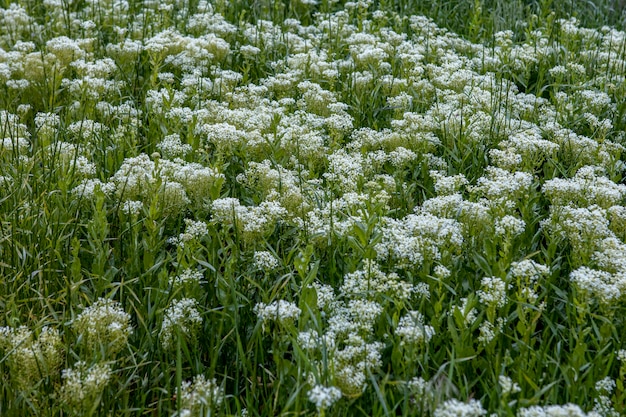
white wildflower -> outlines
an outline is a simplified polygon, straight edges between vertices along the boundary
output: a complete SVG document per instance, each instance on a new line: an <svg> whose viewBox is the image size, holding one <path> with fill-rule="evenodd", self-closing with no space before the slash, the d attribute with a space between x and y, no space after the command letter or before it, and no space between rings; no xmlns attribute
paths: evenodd
<svg viewBox="0 0 626 417"><path fill-rule="evenodd" d="M96 302L82 311L73 322L72 326L78 333L82 335L88 346L92 351L97 352L104 348L110 354L114 354L118 352L125 346L132 331L132 327L130 321L130 315L123 310L120 303L109 299L99 298Z"/></svg>
<svg viewBox="0 0 626 417"><path fill-rule="evenodd" d="M78 361L73 368L66 369L62 371L63 384L60 389L60 398L62 403L71 410L76 413L88 413L94 408L94 404L99 404L103 392L111 378L111 370L109 365L101 364L97 364L90 367L83 361Z"/></svg>
<svg viewBox="0 0 626 417"><path fill-rule="evenodd" d="M497 236L504 237L514 237L519 235L523 233L525 229L526 225L524 221L514 216L507 215L495 221L495 232Z"/></svg>
<svg viewBox="0 0 626 417"><path fill-rule="evenodd" d="M185 381L181 384L181 412L178 416L200 417L212 415L217 415L224 398L224 391L222 387L218 385L216 379L208 379L203 375L198 375L194 377L193 382Z"/></svg>
<svg viewBox="0 0 626 417"><path fill-rule="evenodd" d="M401 318L395 332L401 339L401 345L405 345L414 346L429 342L435 332L432 326L424 324L424 317L419 311L409 311L409 313Z"/></svg>
<svg viewBox="0 0 626 417"><path fill-rule="evenodd" d="M167 349L175 348L177 337L181 337L192 343L198 342L195 339L197 332L202 323L202 318L197 309L197 303L194 299L184 298L180 300L174 300L166 310L165 310L160 332L159 333L159 338L164 348Z"/></svg>
<svg viewBox="0 0 626 417"><path fill-rule="evenodd" d="M176 134L165 136L165 138L155 146L160 149L163 155L168 158L179 157L184 156L189 153L192 149L191 145L187 144L183 144L181 140L180 135Z"/></svg>
<svg viewBox="0 0 626 417"><path fill-rule="evenodd" d="M301 313L301 309L297 307L294 303L283 300L278 300L269 304L259 303L254 307L254 311L264 324L269 321L276 321L280 323L286 323L298 319Z"/></svg>
<svg viewBox="0 0 626 417"><path fill-rule="evenodd" d="M435 417L478 417L486 415L487 411L482 406L478 400L471 399L467 404L455 399L450 399L439 405L432 415Z"/></svg>
<svg viewBox="0 0 626 417"><path fill-rule="evenodd" d="M484 277L481 281L482 290L476 291L480 301L484 304L498 308L502 308L506 303L506 291L509 286L501 278L495 277Z"/></svg>
<svg viewBox="0 0 626 417"><path fill-rule="evenodd" d="M271 252L267 251L255 251L253 258L254 264L257 269L265 271L271 271L279 266L279 261Z"/></svg>
<svg viewBox="0 0 626 417"><path fill-rule="evenodd" d="M317 385L310 389L307 395L310 402L314 403L318 411L319 412L328 408L329 408L342 397L341 390L333 386L327 387L321 385Z"/></svg>
<svg viewBox="0 0 626 417"><path fill-rule="evenodd" d="M498 378L498 382L504 395L509 395L517 393L521 391L520 386L509 377L501 374Z"/></svg>

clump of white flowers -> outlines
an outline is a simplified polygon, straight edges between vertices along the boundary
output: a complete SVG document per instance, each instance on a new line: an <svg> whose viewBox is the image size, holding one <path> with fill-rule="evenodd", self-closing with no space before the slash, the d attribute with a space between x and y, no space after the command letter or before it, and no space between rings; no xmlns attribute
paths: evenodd
<svg viewBox="0 0 626 417"><path fill-rule="evenodd" d="M364 267L354 272L345 275L340 290L343 295L353 298L362 297L374 298L378 296L386 295L396 300L408 301L413 294L419 293L429 298L428 284L422 283L414 285L404 280L395 272L386 273L382 271L380 265L374 261L370 260L366 260ZM318 288L318 297L320 297L320 291Z"/></svg>
<svg viewBox="0 0 626 417"><path fill-rule="evenodd" d="M506 322L504 318L499 317L495 320L495 324L488 320L482 322L479 327L479 335L477 339L478 342L483 345L487 345L492 342L497 335L501 333L504 326Z"/></svg>
<svg viewBox="0 0 626 417"><path fill-rule="evenodd" d="M200 207L204 205L206 199L214 198L219 195L219 191L225 178L218 170L196 163L184 161L178 158L172 160L166 159L161 159L159 153L154 153L152 161L147 154L141 154L135 157L126 158L118 169L108 181L117 197L123 201L129 200L147 202L156 199L164 215L178 214L186 207L191 204L195 207Z"/></svg>
<svg viewBox="0 0 626 417"><path fill-rule="evenodd" d="M428 214L411 214L402 219L383 218L384 223L381 242L374 246L380 260L394 259L397 263L397 268L405 268L418 265L426 261L436 261L459 251L463 243L463 237L460 223L452 219L441 218Z"/></svg>
<svg viewBox="0 0 626 417"><path fill-rule="evenodd" d="M481 281L482 289L477 291L478 299L485 305L497 308L502 308L506 303L506 291L510 286L505 281L498 277L493 276L491 277L484 277Z"/></svg>
<svg viewBox="0 0 626 417"><path fill-rule="evenodd" d="M550 216L541 223L542 227L551 234L566 239L572 246L574 252L580 260L588 259L595 250L595 243L614 235L609 228L609 223L606 210L596 205L592 205L587 207L575 207L569 206L552 206Z"/></svg>
<svg viewBox="0 0 626 417"><path fill-rule="evenodd" d="M550 269L546 266L529 259L528 259L517 262L512 262L509 271L510 276L517 289L518 300L534 304L538 297L537 290L542 286L544 278L549 277Z"/></svg>
<svg viewBox="0 0 626 417"><path fill-rule="evenodd" d="M253 256L254 266L258 269L264 271L270 271L277 268L279 266L279 262L277 258L269 251L256 251Z"/></svg>
<svg viewBox="0 0 626 417"><path fill-rule="evenodd" d="M429 405L433 401L435 394L433 390L432 384L421 377L413 377L412 379L406 382L406 387L410 395L412 403L419 405L423 407Z"/></svg>
<svg viewBox="0 0 626 417"><path fill-rule="evenodd" d="M198 375L194 377L193 382L187 381L183 381L180 394L181 410L177 415L180 417L202 417L212 415L217 415L224 398L224 389L219 385L215 379L208 379L203 375Z"/></svg>
<svg viewBox="0 0 626 417"><path fill-rule="evenodd" d="M0 327L0 348L10 372L11 380L19 390L25 391L34 388L42 379L55 374L61 366L63 359L63 343L58 330L45 326L37 337L25 325L16 328L8 327Z"/></svg>
<svg viewBox="0 0 626 417"><path fill-rule="evenodd" d="M509 271L512 277L533 284L538 282L542 278L549 276L550 269L546 266L529 259L528 259L516 262L512 262Z"/></svg>
<svg viewBox="0 0 626 417"><path fill-rule="evenodd" d="M254 307L254 311L262 322L264 326L269 322L277 322L286 325L298 319L301 313L301 309L297 307L294 303L284 300L277 300L279 301L274 301L269 304L259 303Z"/></svg>
<svg viewBox="0 0 626 417"><path fill-rule="evenodd" d="M619 417L620 413L613 408L611 396L616 388L616 381L609 377L606 377L596 383L595 388L598 395L595 399L593 411L604 417Z"/></svg>
<svg viewBox="0 0 626 417"><path fill-rule="evenodd" d="M379 298L374 291L358 292L346 291L337 296L331 286L314 283L312 287L317 291L317 306L322 312L323 321L321 329L310 329L299 333L298 340L306 350L313 366L321 373L325 369L332 369L330 382L341 391L342 395L351 398L355 398L363 394L367 386L367 373L379 369L382 364L382 349L384 344L374 339L374 327L383 311L383 306L372 299ZM349 279L355 280L362 279L367 280L367 265L361 274L356 274ZM356 288L353 283L345 288ZM358 283L357 288L363 286ZM326 356L326 360L319 359Z"/></svg>
<svg viewBox="0 0 626 417"><path fill-rule="evenodd" d="M525 230L526 225L523 220L511 215L507 215L495 221L495 232L497 236L504 238L510 238L515 237L522 234Z"/></svg>
<svg viewBox="0 0 626 417"><path fill-rule="evenodd" d="M459 174L452 176L448 176L444 175L440 172L435 170L431 170L429 174L434 179L435 183L435 190L438 196L451 195L457 193L463 187L469 184L469 182L463 174Z"/></svg>
<svg viewBox="0 0 626 417"><path fill-rule="evenodd" d="M62 403L74 414L87 415L91 415L99 406L103 392L111 379L112 373L109 365L103 364L97 364L90 366L85 362L79 361L72 368L64 369L62 372L63 383L59 391L59 396Z"/></svg>
<svg viewBox="0 0 626 417"><path fill-rule="evenodd" d="M478 179L476 186L472 187L471 190L491 200L497 201L510 200L521 200L526 196L530 189L532 182L532 176L524 172L519 172L511 173L500 168L489 166L485 169L486 173L483 177Z"/></svg>
<svg viewBox="0 0 626 417"><path fill-rule="evenodd" d="M401 345L416 346L429 342L435 332L432 326L424 324L424 317L419 311L409 311L407 315L401 317L395 332L401 339Z"/></svg>
<svg viewBox="0 0 626 417"><path fill-rule="evenodd" d="M559 417L563 416L574 417L596 417L599 415L594 412L587 414L577 405L573 404L566 404L564 405L533 406L526 408L520 408L517 413L517 417Z"/></svg>
<svg viewBox="0 0 626 417"><path fill-rule="evenodd" d="M202 272L196 269L187 268L171 279L171 284L172 288L187 287L191 287L202 282L204 276Z"/></svg>
<svg viewBox="0 0 626 417"><path fill-rule="evenodd" d="M211 206L214 220L225 225L233 225L238 231L242 232L245 238L252 239L267 232L272 231L277 222L285 217L288 212L279 202L273 201L264 201L260 205L251 207L242 205L238 199L234 198L222 198L212 202Z"/></svg>
<svg viewBox="0 0 626 417"><path fill-rule="evenodd" d="M584 296L596 298L601 304L610 305L622 298L623 294L626 293L626 274L622 273L616 274L601 270L594 269L584 266L575 270L570 273L570 279L575 286L582 292Z"/></svg>
<svg viewBox="0 0 626 417"><path fill-rule="evenodd" d="M191 145L182 143L180 135L176 134L172 134L165 137L159 144L156 145L163 155L167 158L183 157L190 152L192 149Z"/></svg>
<svg viewBox="0 0 626 417"><path fill-rule="evenodd" d="M521 392L520 386L509 377L505 375L500 375L498 378L498 382L502 391L502 395L510 395Z"/></svg>
<svg viewBox="0 0 626 417"><path fill-rule="evenodd" d="M122 204L121 209L124 214L128 216L137 216L143 211L144 205L142 201L127 200ZM85 190L83 190L81 194L85 194ZM88 194L93 195L93 192Z"/></svg>
<svg viewBox="0 0 626 417"><path fill-rule="evenodd" d="M51 113L43 113L41 112L36 114L34 119L35 125L37 129L37 137L43 141L44 143L48 143L53 137L55 133L60 122L60 118L57 114Z"/></svg>
<svg viewBox="0 0 626 417"><path fill-rule="evenodd" d="M434 417L478 417L486 415L487 411L482 406L480 402L474 399L469 400L469 402L465 403L455 399L450 399L439 405L435 410L433 414Z"/></svg>
<svg viewBox="0 0 626 417"><path fill-rule="evenodd" d="M307 395L310 402L314 403L317 409L318 413L320 413L329 408L336 402L341 399L342 395L341 390L333 386L327 387L320 385L316 385L308 391Z"/></svg>
<svg viewBox="0 0 626 417"><path fill-rule="evenodd" d="M604 168L595 166L586 166L579 169L576 173L573 178L569 179L556 178L545 182L543 186L542 190L554 205L567 205L588 206L594 204L606 209L612 206L618 205L623 203L626 196L626 185L622 184L616 184L604 175Z"/></svg>
<svg viewBox="0 0 626 417"><path fill-rule="evenodd" d="M109 299L99 298L96 302L82 311L73 322L72 326L84 339L89 350L96 352L103 350L107 355L113 355L123 349L127 342L128 338L132 332L131 319L130 315L124 311L120 303Z"/></svg>
<svg viewBox="0 0 626 417"><path fill-rule="evenodd" d="M165 311L159 336L162 346L167 350L175 348L179 337L190 343L196 343L195 339L198 331L202 323L202 318L197 308L197 303L194 299L184 298L179 300L173 300Z"/></svg>
<svg viewBox="0 0 626 417"><path fill-rule="evenodd" d="M192 219L185 219L185 231L177 237L172 237L167 241L182 248L189 242L200 239L205 236L209 234L209 230L207 224L202 221L196 221Z"/></svg>
<svg viewBox="0 0 626 417"><path fill-rule="evenodd" d="M303 188L307 188L306 184L303 184L302 177L306 178L308 174L307 170L294 171L272 163L266 159L259 163L251 160L244 174L237 175L237 181L242 184L248 187L256 193L260 193L265 200L278 201L290 213L300 213L300 210L306 208L307 203L303 194Z"/></svg>

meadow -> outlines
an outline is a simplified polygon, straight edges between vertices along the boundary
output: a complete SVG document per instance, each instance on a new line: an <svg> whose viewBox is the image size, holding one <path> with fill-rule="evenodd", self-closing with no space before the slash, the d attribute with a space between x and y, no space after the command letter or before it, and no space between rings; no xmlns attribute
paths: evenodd
<svg viewBox="0 0 626 417"><path fill-rule="evenodd" d="M0 416L250 416L615 417L626 414L626 14L623 1L385 0L233 0L3 0L0 4Z"/></svg>

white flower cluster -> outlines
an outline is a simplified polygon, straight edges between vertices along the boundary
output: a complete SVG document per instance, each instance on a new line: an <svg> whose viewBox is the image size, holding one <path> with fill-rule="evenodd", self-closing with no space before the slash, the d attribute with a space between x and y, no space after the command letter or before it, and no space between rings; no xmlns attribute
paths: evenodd
<svg viewBox="0 0 626 417"><path fill-rule="evenodd" d="M385 273L375 261L369 260L357 271L346 274L337 294L330 286L315 283L310 287L315 289L317 294L317 305L323 319L322 326L317 325L312 329L301 331L298 336L298 343L307 353L312 363L319 371L330 370L331 382L347 397L354 398L362 395L367 386L367 374L380 368L382 364L382 349L384 344L376 339L374 329L378 321L390 302L408 303L412 294L417 293L427 297L429 294L427 286L413 285L405 281L395 272ZM433 327L425 323L425 319L419 311L409 311L400 319L395 331L403 346L409 347L426 343L435 335Z"/></svg>
<svg viewBox="0 0 626 417"><path fill-rule="evenodd" d="M564 405L531 406L527 408L520 408L517 413L517 417L559 417L563 416L574 417L600 417L596 412L585 413L578 405L572 404L566 404Z"/></svg>
<svg viewBox="0 0 626 417"><path fill-rule="evenodd" d="M30 140L30 133L27 125L21 123L20 116L9 112L5 110L0 110L0 156L5 152L11 153L15 155L26 154L31 145Z"/></svg>
<svg viewBox="0 0 626 417"><path fill-rule="evenodd" d="M497 335L501 333L507 320L501 317L499 317L495 320L495 324L488 320L482 322L479 327L479 335L477 339L478 342L483 345L487 345L492 342Z"/></svg>
<svg viewBox="0 0 626 417"><path fill-rule="evenodd" d="M514 201L523 199L525 195L529 192L532 181L532 176L524 172L516 172L512 173L500 168L489 166L485 169L485 176L478 179L476 186L471 188L472 192L479 194L490 200L497 201L510 200Z"/></svg>
<svg viewBox="0 0 626 417"><path fill-rule="evenodd" d="M111 370L109 366L104 364L96 364L92 366L88 366L86 362L78 361L73 368L64 369L62 372L63 384L60 389L59 394L62 403L74 413L79 414L88 414L97 408L100 402L102 394L111 379Z"/></svg>
<svg viewBox="0 0 626 417"><path fill-rule="evenodd" d="M541 130L535 125L529 123L521 122L519 127L514 128L506 140L501 141L498 145L501 149L491 149L489 152L492 162L498 167L509 170L516 170L516 169L528 171L533 170L540 166L545 160L555 157L556 153L560 148L558 144L542 138ZM538 102L538 106L545 107L545 102Z"/></svg>
<svg viewBox="0 0 626 417"><path fill-rule="evenodd" d="M352 273L346 274L340 289L340 293L350 298L366 297L371 299L381 295L386 295L398 301L408 301L412 295L417 293L429 297L430 294L427 283L421 283L424 285L412 285L408 282L404 280L395 272L388 273L384 273L376 262L370 260L366 262L364 267ZM320 297L320 291L318 288L318 297Z"/></svg>
<svg viewBox="0 0 626 417"><path fill-rule="evenodd" d="M606 271L594 269L584 266L570 272L570 279L580 291L595 297L603 304L610 305L621 299L626 290L626 274L622 273L618 274L612 274Z"/></svg>
<svg viewBox="0 0 626 417"><path fill-rule="evenodd" d="M215 379L208 379L203 375L198 375L194 377L193 382L187 381L183 381L181 388L181 410L178 414L179 417L201 417L211 415L217 415L224 398L224 388L220 386Z"/></svg>
<svg viewBox="0 0 626 417"><path fill-rule="evenodd" d="M196 284L200 284L202 281L204 276L202 272L196 269L188 268L177 275L171 279L171 287L174 288L192 286Z"/></svg>
<svg viewBox="0 0 626 417"><path fill-rule="evenodd" d="M606 210L596 205L578 208L570 206L552 206L550 216L542 224L545 230L560 237L567 239L572 246L575 254L582 259L589 258L590 254L594 252L595 248L595 243L601 241L606 238L614 236L609 227L609 222Z"/></svg>
<svg viewBox="0 0 626 417"><path fill-rule="evenodd" d="M568 240L576 258L574 264L577 268L570 273L570 279L582 296L596 299L602 305L609 306L621 299L626 292L626 246L616 235L613 230L620 232L620 221L621 205L626 195L626 186L616 184L605 177L597 174L603 170L592 167L582 167L571 180L554 180L546 182L544 193L555 202L550 210L550 217L541 224L551 234Z"/></svg>
<svg viewBox="0 0 626 417"><path fill-rule="evenodd" d="M329 387L319 385L313 386L313 388L309 390L307 395L310 402L314 403L318 411L319 412L326 409L330 408L336 402L341 399L342 395L341 390L333 386Z"/></svg>
<svg viewBox="0 0 626 417"><path fill-rule="evenodd" d="M571 179L556 178L545 182L541 189L554 205L570 205L583 207L594 204L606 209L612 206L623 204L626 198L626 185L615 183L603 175L604 169L600 167L586 166L579 169Z"/></svg>
<svg viewBox="0 0 626 417"><path fill-rule="evenodd" d="M173 300L165 311L159 334L159 338L164 349L168 350L176 348L178 338L181 338L192 345L198 342L195 338L202 323L202 318L197 308L197 303L194 299L184 298L179 300Z"/></svg>
<svg viewBox="0 0 626 417"><path fill-rule="evenodd" d="M411 395L412 399L418 404L423 404L428 403L433 400L435 393L432 388L432 384L421 377L415 377L410 380L406 382L407 389Z"/></svg>
<svg viewBox="0 0 626 417"><path fill-rule="evenodd" d="M403 316L400 320L396 328L395 332L401 339L400 345L417 346L429 342L435 333L433 327L429 325L425 325L423 315L417 311L409 311L407 315Z"/></svg>
<svg viewBox="0 0 626 417"><path fill-rule="evenodd" d="M378 189L379 184L375 183L376 190L371 194L348 192L338 198L323 202L318 207L314 207L311 211L307 212L303 219L293 219L294 223L299 227L310 231L310 237L321 244L325 238L332 237L345 237L349 235L353 232L353 228L360 222L366 222L365 216L367 212L367 208L368 204L379 204L385 206L391 196L383 189ZM317 190L315 194L319 196L323 194L323 190Z"/></svg>
<svg viewBox="0 0 626 417"><path fill-rule="evenodd" d="M278 300L269 304L259 303L254 307L254 311L265 326L265 324L270 321L274 321L283 324L288 324L298 319L301 313L301 309L297 307L294 303L284 300Z"/></svg>
<svg viewBox="0 0 626 417"><path fill-rule="evenodd" d="M520 386L509 377L505 375L500 375L498 378L498 382L502 391L503 395L510 395L521 392Z"/></svg>
<svg viewBox="0 0 626 417"><path fill-rule="evenodd" d="M394 259L398 263L397 268L406 268L419 265L426 261L438 261L447 256L459 252L463 243L463 237L460 225L456 220L441 218L428 214L411 214L400 220L389 218L383 218L382 237L381 242L377 244L375 248L380 260Z"/></svg>
<svg viewBox="0 0 626 417"><path fill-rule="evenodd" d="M511 263L509 272L512 278L521 280L533 284L549 275L550 271L549 267L546 266L529 259L526 259L521 261Z"/></svg>
<svg viewBox="0 0 626 417"><path fill-rule="evenodd" d="M165 136L163 140L158 144L157 143L157 148L161 150L162 154L167 158L183 157L188 154L192 150L192 146L188 144L183 144L179 134L174 134Z"/></svg>
<svg viewBox="0 0 626 417"><path fill-rule="evenodd" d="M506 304L507 296L506 291L510 286L505 281L498 277L493 276L491 277L484 277L481 281L482 289L477 291L478 298L483 304L497 308L502 308Z"/></svg>
<svg viewBox="0 0 626 417"><path fill-rule="evenodd" d="M507 215L495 221L495 234L500 237L505 238L511 238L520 235L525 231L526 225L524 221L511 215Z"/></svg>
<svg viewBox="0 0 626 417"><path fill-rule="evenodd" d="M68 175L73 175L79 178L83 178L83 182L89 182L91 177L96 174L96 165L90 161L86 154L88 151L84 145L78 145L66 142L56 141L45 148L45 152L49 158L56 162L56 166ZM102 189L107 191L107 186Z"/></svg>
<svg viewBox="0 0 626 417"><path fill-rule="evenodd" d="M267 251L256 251L253 256L253 261L256 268L263 271L270 271L276 269L279 265L279 261L271 252Z"/></svg>
<svg viewBox="0 0 626 417"><path fill-rule="evenodd" d="M443 175L440 171L430 170L430 176L435 180L435 192L440 196L452 195L460 191L461 188L469 184L469 182L463 174L458 174L454 176L449 176Z"/></svg>
<svg viewBox="0 0 626 417"><path fill-rule="evenodd" d="M343 149L341 149L328 156L329 163L329 167L327 172L323 174L325 179L336 186L344 192L355 191L359 190L359 183L363 181L364 172L363 168L364 162L361 154L349 154Z"/></svg>
<svg viewBox="0 0 626 417"><path fill-rule="evenodd" d="M479 401L472 399L465 403L455 399L447 400L437 407L433 414L434 417L478 417L486 415L487 411L482 406Z"/></svg>
<svg viewBox="0 0 626 417"><path fill-rule="evenodd" d="M121 208L122 212L128 216L138 216L142 211L144 207L143 202L131 200L128 200L123 203ZM93 195L94 191L88 191L87 188L91 188L91 185L88 183L83 183L81 189L79 189L79 193L84 196ZM95 183L94 186L95 189Z"/></svg>
<svg viewBox="0 0 626 417"><path fill-rule="evenodd" d="M44 378L52 376L57 372L63 361L63 344L59 332L55 329L44 327L36 339L32 331L23 325L17 328L7 327L0 327L0 349L3 353L5 360L10 372L11 380L18 390L26 391L33 387Z"/></svg>
<svg viewBox="0 0 626 417"><path fill-rule="evenodd" d="M260 194L265 200L274 200L279 202L288 211L290 215L300 215L302 210L308 208L302 193L304 188L310 187L304 180L310 175L306 170L301 170L297 172L285 168L280 165L276 166L266 159L259 163L252 161L248 164L248 167L244 173L237 176L237 181L245 185L255 192Z"/></svg>
<svg viewBox="0 0 626 417"><path fill-rule="evenodd" d="M141 154L135 157L126 158L120 167L109 180L106 187L107 193L124 201L130 200L148 202L155 197L165 213L177 213L190 204L202 207L206 199L210 199L218 194L225 177L215 169L197 163L187 162L177 158L173 160L163 159L152 160L145 154Z"/></svg>
<svg viewBox="0 0 626 417"><path fill-rule="evenodd" d="M544 285L543 279L547 278L550 273L550 269L546 266L529 259L527 259L517 262L512 262L509 270L509 274L513 283L517 289L518 300L532 304L534 304L538 297L537 290Z"/></svg>
<svg viewBox="0 0 626 417"><path fill-rule="evenodd" d="M613 408L611 397L616 388L616 381L609 377L606 377L595 383L595 388L598 394L594 401L595 401L593 411L599 415L605 417L619 417L620 413Z"/></svg>
<svg viewBox="0 0 626 417"><path fill-rule="evenodd" d="M109 355L114 355L126 346L128 338L132 332L132 328L130 320L130 315L124 311L120 303L109 299L100 298L80 313L73 322L72 326L78 333L83 335L88 348L93 352L99 352L103 349Z"/></svg>
<svg viewBox="0 0 626 417"><path fill-rule="evenodd" d="M266 233L272 231L277 222L287 215L287 211L280 203L272 201L264 201L258 206L254 206L250 207L241 205L239 200L235 198L222 198L212 202L213 219L218 222L224 225L234 225L244 236L244 238L252 239L260 234Z"/></svg>
<svg viewBox="0 0 626 417"><path fill-rule="evenodd" d="M185 244L195 240L198 240L209 234L209 230L207 224L202 221L197 221L190 219L185 219L185 231L177 237L172 237L167 240L171 243L183 248Z"/></svg>

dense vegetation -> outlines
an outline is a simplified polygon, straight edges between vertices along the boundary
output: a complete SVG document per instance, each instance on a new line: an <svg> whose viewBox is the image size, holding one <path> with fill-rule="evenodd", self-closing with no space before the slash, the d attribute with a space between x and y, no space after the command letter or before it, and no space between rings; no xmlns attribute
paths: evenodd
<svg viewBox="0 0 626 417"><path fill-rule="evenodd" d="M626 409L626 184L626 42L624 5L618 1L357 1L33 0L3 3L0 15L0 288L0 326L0 415L15 416L401 415L406 416L617 416Z"/></svg>

